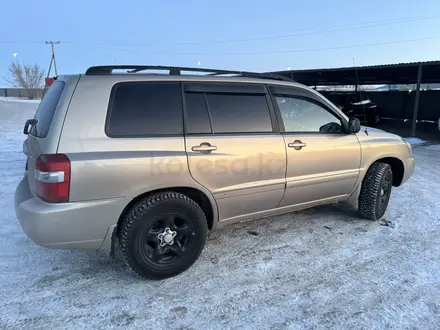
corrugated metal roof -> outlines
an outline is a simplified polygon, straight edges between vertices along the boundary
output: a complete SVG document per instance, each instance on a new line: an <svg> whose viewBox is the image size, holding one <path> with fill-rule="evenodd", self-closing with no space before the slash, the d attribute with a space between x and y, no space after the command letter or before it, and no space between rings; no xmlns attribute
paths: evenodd
<svg viewBox="0 0 440 330"><path fill-rule="evenodd" d="M419 66L421 63L423 66L428 65L440 65L440 60L436 60L434 61L409 62L405 62L390 64L369 65L361 66L338 67L324 68L316 68L300 69L296 69L276 71L270 73L290 72L292 71L295 72L322 71L343 70L364 69L370 69L393 68L413 66Z"/></svg>
<svg viewBox="0 0 440 330"><path fill-rule="evenodd" d="M306 85L337 85L382 84L407 84L416 83L419 66L422 65L422 83L440 83L440 60L435 61L415 62L389 64L332 68L302 69L270 72L276 74L283 75Z"/></svg>

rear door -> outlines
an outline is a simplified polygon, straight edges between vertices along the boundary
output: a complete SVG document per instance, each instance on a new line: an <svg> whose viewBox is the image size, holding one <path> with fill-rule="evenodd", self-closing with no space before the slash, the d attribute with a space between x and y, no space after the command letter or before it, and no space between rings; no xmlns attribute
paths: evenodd
<svg viewBox="0 0 440 330"><path fill-rule="evenodd" d="M185 141L190 172L193 178L212 192L217 202L220 220L235 220L239 217L263 211L277 207L283 196L285 187L286 154L284 141L278 130L273 108L265 86L261 84L229 83L184 83L186 136Z"/></svg>
<svg viewBox="0 0 440 330"><path fill-rule="evenodd" d="M309 203L317 203L345 198L353 189L359 175L361 156L361 150L359 142L355 134L348 134L344 132L345 119L335 108L331 103L320 96L303 88L281 87L271 86L271 90L274 103L282 127L287 153L286 192L280 206L285 206Z"/></svg>
<svg viewBox="0 0 440 330"><path fill-rule="evenodd" d="M23 151L27 156L27 162L26 166L28 175L29 186L32 194L35 195L35 184L34 175L36 159L43 154L53 154L57 152L58 144L61 131L66 112L73 92L79 79L79 75L73 76L63 76L57 79L49 88L43 98L34 116L36 123L30 127L28 136L23 145Z"/></svg>

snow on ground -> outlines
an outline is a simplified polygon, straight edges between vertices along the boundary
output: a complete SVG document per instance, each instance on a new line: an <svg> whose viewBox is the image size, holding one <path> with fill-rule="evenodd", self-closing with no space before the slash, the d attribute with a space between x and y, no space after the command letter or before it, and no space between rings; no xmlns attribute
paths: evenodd
<svg viewBox="0 0 440 330"><path fill-rule="evenodd" d="M4 101L17 102L26 103L39 104L41 101L41 99L34 99L30 100L30 99L15 97L0 97L0 101Z"/></svg>
<svg viewBox="0 0 440 330"><path fill-rule="evenodd" d="M440 145L438 144L432 144L434 145L430 145L426 146L426 149L429 150L433 150L440 151Z"/></svg>
<svg viewBox="0 0 440 330"><path fill-rule="evenodd" d="M422 144L426 143L426 141L418 138L413 137L409 137L407 138L403 138L404 140L412 145Z"/></svg>
<svg viewBox="0 0 440 330"><path fill-rule="evenodd" d="M199 260L185 274L159 282L146 281L130 273L119 259L113 260L91 253L45 249L32 243L21 230L13 210L13 192L23 173L25 158L21 152L23 123L35 112L35 105L0 101L0 247L0 329L107 329L123 327L129 329L318 329L437 329L440 322L440 175L439 171L440 151L428 149L421 145L413 147L417 165L414 176L400 188L394 189L385 221L373 222L359 219L355 211L342 206L326 206L231 226L211 236Z"/></svg>

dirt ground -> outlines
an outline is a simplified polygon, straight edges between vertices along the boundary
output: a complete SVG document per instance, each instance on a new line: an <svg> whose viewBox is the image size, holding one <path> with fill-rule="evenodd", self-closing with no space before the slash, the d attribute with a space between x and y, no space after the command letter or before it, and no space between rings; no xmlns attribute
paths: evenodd
<svg viewBox="0 0 440 330"><path fill-rule="evenodd" d="M394 189L387 214L382 221L372 222L360 219L355 211L339 205L326 206L230 226L211 236L201 257L188 271L177 277L158 282L145 281L129 272L119 259L113 260L91 253L45 249L36 245L26 237L18 224L13 207L13 192L23 173L25 160L21 147L24 137L21 132L25 120L32 117L36 104L0 101L0 324L1 329L107 329L123 327L127 329L418 329L439 329L440 318L440 147L436 145L415 145L416 171L412 178L401 187Z"/></svg>

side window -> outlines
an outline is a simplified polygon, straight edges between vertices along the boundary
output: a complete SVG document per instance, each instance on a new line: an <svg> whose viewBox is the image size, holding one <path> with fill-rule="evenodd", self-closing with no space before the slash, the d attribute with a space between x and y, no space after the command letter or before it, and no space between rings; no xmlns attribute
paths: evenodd
<svg viewBox="0 0 440 330"><path fill-rule="evenodd" d="M113 88L111 97L106 130L107 135L111 137L126 137L149 136L174 135L183 134L183 124L182 101L180 85L178 82L132 82L118 84Z"/></svg>
<svg viewBox="0 0 440 330"><path fill-rule="evenodd" d="M333 114L317 101L305 97L293 96L275 96L276 101L280 110L286 132L306 132L329 133L342 133L341 120Z"/></svg>
<svg viewBox="0 0 440 330"><path fill-rule="evenodd" d="M37 124L32 128L30 133L36 137L45 138L47 135L59 101L62 93L64 89L65 83L61 81L55 81L50 87L47 91L42 100L35 115L35 119L37 120Z"/></svg>
<svg viewBox="0 0 440 330"><path fill-rule="evenodd" d="M211 127L207 106L205 100L205 95L202 93L185 93L186 106L187 120L186 125L186 129L188 134L209 134L212 132Z"/></svg>
<svg viewBox="0 0 440 330"><path fill-rule="evenodd" d="M206 94L211 120L211 124L213 133L263 133L272 132L272 124L267 100L265 95L253 94L224 94L208 93Z"/></svg>

